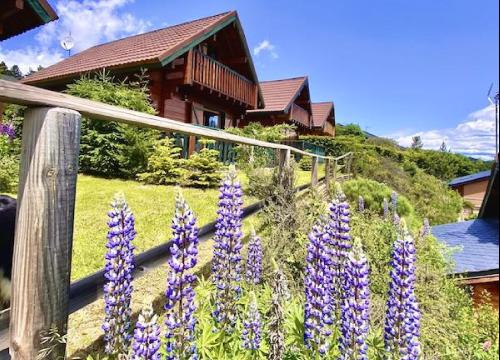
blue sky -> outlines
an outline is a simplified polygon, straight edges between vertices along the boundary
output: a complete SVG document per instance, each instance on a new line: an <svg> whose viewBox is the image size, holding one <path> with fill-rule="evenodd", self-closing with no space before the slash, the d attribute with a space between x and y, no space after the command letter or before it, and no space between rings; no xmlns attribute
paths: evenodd
<svg viewBox="0 0 500 360"><path fill-rule="evenodd" d="M499 67L499 35L498 0L447 0L439 1L421 0L412 2L400 0L360 1L345 0L325 1L251 1L135 0L49 0L57 9L62 19L43 28L0 43L0 60L15 61L26 66L39 62L46 65L65 56L57 45L59 38L71 30L79 50L100 42L233 9L238 10L250 48L255 50L254 60L260 80L284 78L301 75L309 75L313 101L333 100L336 105L337 122L357 123L370 132L393 137L405 145L416 132L421 135L426 146L437 148L444 139L453 150L478 156L489 156L494 150L494 126L492 109L487 107L486 93L492 81L498 89Z"/></svg>

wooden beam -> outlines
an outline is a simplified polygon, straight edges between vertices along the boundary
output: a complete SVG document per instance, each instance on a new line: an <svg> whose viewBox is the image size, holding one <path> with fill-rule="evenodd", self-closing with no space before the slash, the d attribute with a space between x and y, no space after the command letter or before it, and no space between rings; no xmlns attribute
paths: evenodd
<svg viewBox="0 0 500 360"><path fill-rule="evenodd" d="M227 60L224 61L225 65L237 65L244 64L248 63L248 58L246 57L237 57L235 58L231 58Z"/></svg>
<svg viewBox="0 0 500 360"><path fill-rule="evenodd" d="M325 159L325 185L327 194L329 194L330 190L331 172L331 160L329 159Z"/></svg>
<svg viewBox="0 0 500 360"><path fill-rule="evenodd" d="M45 108L28 108L23 125L23 138L13 261L12 291L10 327L10 354L13 359L36 359L41 348L45 346L39 342L49 329L55 327L60 335L66 335L67 329L73 228L80 131L80 114L75 111L59 108ZM65 358L65 344L57 343L51 356L55 358Z"/></svg>

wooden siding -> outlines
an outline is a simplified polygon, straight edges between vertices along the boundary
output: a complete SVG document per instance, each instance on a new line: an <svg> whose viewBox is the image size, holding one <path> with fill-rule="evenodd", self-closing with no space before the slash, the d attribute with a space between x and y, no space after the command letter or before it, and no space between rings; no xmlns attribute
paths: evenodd
<svg viewBox="0 0 500 360"><path fill-rule="evenodd" d="M305 127L310 127L310 123L311 117L309 112L300 106L294 103L293 103L291 107L290 116L290 120L295 123L297 123Z"/></svg>
<svg viewBox="0 0 500 360"><path fill-rule="evenodd" d="M480 208L483 200L486 193L488 183L488 179L478 181L462 185L461 185L456 189L462 197L466 200L470 202L474 205L474 211L477 212Z"/></svg>
<svg viewBox="0 0 500 360"><path fill-rule="evenodd" d="M466 279L463 280L463 284L471 286L474 305L478 306L485 303L485 292L487 292L489 297L489 302L495 309L499 310L499 278L498 274L493 276L487 276L478 278Z"/></svg>

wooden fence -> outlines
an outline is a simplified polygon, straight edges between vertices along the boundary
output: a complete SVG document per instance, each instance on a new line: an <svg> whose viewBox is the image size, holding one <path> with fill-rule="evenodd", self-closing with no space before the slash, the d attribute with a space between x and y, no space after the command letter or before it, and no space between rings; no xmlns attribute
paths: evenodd
<svg viewBox="0 0 500 360"><path fill-rule="evenodd" d="M40 348L40 334L54 325L62 334L66 333L68 314L94 301L102 288L103 274L99 272L70 285L70 271L77 172L78 168L79 140L81 115L94 119L125 123L137 126L209 138L229 143L275 149L279 158L280 169L288 165L292 153L312 157L311 185L318 185L318 158L325 159L325 184L327 188L339 178L339 172L343 167L345 176L350 177L351 152L336 158L312 154L286 145L261 141L125 109L17 83L0 80L0 102L28 106L23 125L21 164L13 262L11 310L0 313L0 351L8 348L12 359L36 359ZM168 244L164 244L138 255L137 262L140 267L168 256ZM53 356L65 356L65 344L60 344ZM247 216L261 207L258 202L245 209ZM210 233L214 225L209 223L201 232Z"/></svg>

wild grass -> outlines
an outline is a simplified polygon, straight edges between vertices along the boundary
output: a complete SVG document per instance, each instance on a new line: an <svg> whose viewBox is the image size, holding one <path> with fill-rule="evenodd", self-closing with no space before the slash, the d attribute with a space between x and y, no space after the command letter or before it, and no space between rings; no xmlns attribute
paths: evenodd
<svg viewBox="0 0 500 360"><path fill-rule="evenodd" d="M107 213L110 209L110 204L115 193L123 192L135 216L137 236L134 241L137 254L152 247L162 244L170 239L170 223L174 213L174 186L147 185L136 181L113 179L106 179L83 175L79 175L77 185L72 266L71 279L73 281L86 276L102 268L104 264L104 259L107 229ZM197 218L198 225L202 226L216 219L218 196L218 189L210 189L182 188L182 192ZM310 172L297 170L297 186L310 182ZM244 174L239 174L243 189L247 186L248 180ZM244 207L251 204L257 200L246 196L244 200ZM324 172L323 167L319 166L319 177L323 176Z"/></svg>

